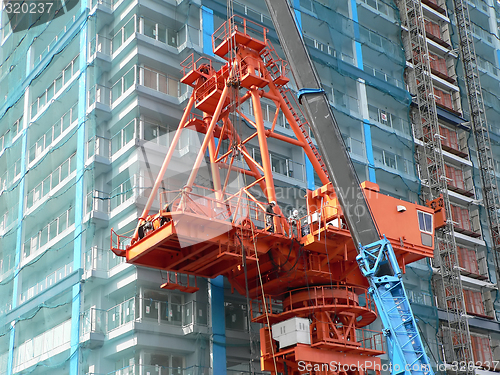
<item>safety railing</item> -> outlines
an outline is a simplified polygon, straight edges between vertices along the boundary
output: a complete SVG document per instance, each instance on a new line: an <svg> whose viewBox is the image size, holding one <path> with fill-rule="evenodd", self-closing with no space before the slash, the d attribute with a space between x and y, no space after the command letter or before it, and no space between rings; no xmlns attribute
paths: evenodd
<svg viewBox="0 0 500 375"><path fill-rule="evenodd" d="M135 196L140 196L140 191L139 182L137 176L133 175L132 177L119 184L116 188L113 189L109 195L109 201L110 199L109 208L109 213L115 209L125 202Z"/></svg>
<svg viewBox="0 0 500 375"><path fill-rule="evenodd" d="M4 235L8 229L17 219L18 211L17 207L19 206L17 204L12 207L4 212L0 217L0 236ZM0 268L0 280L2 277L1 278L2 271L1 266ZM2 264L2 260L0 260L0 265ZM5 253L3 256L6 257Z"/></svg>
<svg viewBox="0 0 500 375"><path fill-rule="evenodd" d="M254 200L249 196L246 196L244 191L234 195L226 194L224 198L218 199L214 190L194 185L191 193L181 192L180 190L170 191L165 191L160 194L160 203L164 210L167 205L172 212L177 211L182 212L187 210L214 220L230 221L237 224L244 218L249 218L253 223L257 229L264 229L266 220L266 209L267 203L261 203Z"/></svg>
<svg viewBox="0 0 500 375"><path fill-rule="evenodd" d="M163 301L142 297L132 297L100 314L105 314L106 324L104 333L108 333L113 330L133 321L146 323L151 322L161 325L172 325L182 327L194 324L205 326L208 324L208 308L206 304L190 301L186 303L177 303L169 301Z"/></svg>
<svg viewBox="0 0 500 375"><path fill-rule="evenodd" d="M0 194L8 188L16 179L20 177L21 173L21 158L19 158L6 169L8 170L4 172L0 177Z"/></svg>
<svg viewBox="0 0 500 375"><path fill-rule="evenodd" d="M172 29L167 28L161 23L156 22L148 18L140 17L139 28L140 33L161 42L169 45L173 47L178 47L178 42L177 31Z"/></svg>
<svg viewBox="0 0 500 375"><path fill-rule="evenodd" d="M357 343L361 343L361 347L365 349L380 351L384 351L384 344L385 338L382 332L361 328L356 329L356 333Z"/></svg>
<svg viewBox="0 0 500 375"><path fill-rule="evenodd" d="M487 31L483 29L479 26L471 22L471 26L473 34L482 42L486 41L491 44L493 43L493 35L491 34Z"/></svg>
<svg viewBox="0 0 500 375"><path fill-rule="evenodd" d="M243 4L237 1L233 1L234 12L237 13L243 14L251 18L256 20L262 24L268 27L274 27L271 18L267 15L253 8Z"/></svg>
<svg viewBox="0 0 500 375"><path fill-rule="evenodd" d="M70 262L47 276L44 279L30 287L25 291L20 294L19 299L20 304L24 303L54 285L58 282L70 275L73 271L73 262Z"/></svg>
<svg viewBox="0 0 500 375"><path fill-rule="evenodd" d="M78 121L78 103L75 103L68 111L63 114L59 120L55 123L30 147L29 152L29 161L30 163L40 155L55 142L55 141L63 132L74 124Z"/></svg>
<svg viewBox="0 0 500 375"><path fill-rule="evenodd" d="M92 9L98 5L102 5L107 6L107 7L112 9L114 5L114 1L110 0L91 0L90 3L90 9Z"/></svg>
<svg viewBox="0 0 500 375"><path fill-rule="evenodd" d="M235 15L221 25L213 34L212 38L213 46L213 50L215 51L217 47L218 47L236 31L245 34L262 42L265 44L267 43L267 38L266 36L267 32L266 28L254 22L240 16Z"/></svg>
<svg viewBox="0 0 500 375"><path fill-rule="evenodd" d="M179 64L182 68L182 75L185 76L190 72L193 71L200 69L201 67L205 67L207 68L207 72L209 72L213 70L212 64L212 60L209 58L204 56L200 57L196 60L194 58L194 53L192 53Z"/></svg>

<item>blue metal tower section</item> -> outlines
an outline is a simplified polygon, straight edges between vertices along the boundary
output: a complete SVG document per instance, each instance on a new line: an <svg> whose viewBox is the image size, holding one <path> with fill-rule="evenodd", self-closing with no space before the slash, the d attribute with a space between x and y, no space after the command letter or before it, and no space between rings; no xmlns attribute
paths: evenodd
<svg viewBox="0 0 500 375"><path fill-rule="evenodd" d="M357 261L364 276L368 279L370 286L369 291L375 302L384 327L384 334L388 342L389 355L392 360L391 374L396 375L400 374L409 375L434 375L429 359L426 354L418 329L402 280L402 275L393 248L384 235L382 239L366 246L360 245L361 252L357 257Z"/></svg>

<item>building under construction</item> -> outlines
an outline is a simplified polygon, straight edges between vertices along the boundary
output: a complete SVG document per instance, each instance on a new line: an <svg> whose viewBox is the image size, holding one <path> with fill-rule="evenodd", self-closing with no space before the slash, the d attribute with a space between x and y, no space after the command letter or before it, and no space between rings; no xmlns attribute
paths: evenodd
<svg viewBox="0 0 500 375"><path fill-rule="evenodd" d="M380 321L358 271L354 248L335 199L328 195L328 176L297 101L295 84L264 1L82 0L59 5L58 17L49 22L16 23L5 1L0 19L0 374L144 374L220 375L286 373L293 362L318 353L305 350L292 353L274 345L270 330L261 329L292 315L313 319L315 350L337 351L382 365L390 363ZM500 274L500 204L497 175L500 171L499 35L500 3L492 1L330 1L294 0L292 5L297 23L341 131L346 146L377 222L403 262L404 283L429 360L437 373L487 374L500 371ZM384 210L395 204L402 216L418 211L430 214L436 206L422 207L433 201L447 215L438 227L404 232L384 222ZM146 250L125 250L127 245L153 240L162 232L162 239ZM189 224L169 230L181 209ZM415 245L417 236L434 233L429 243ZM196 250L195 259L179 256L186 247ZM231 242L223 225L237 227ZM357 288L338 283L340 273ZM327 320L340 331L325 333ZM232 38L232 26L241 33ZM167 157L169 169L160 168ZM314 316L302 310L307 304Z"/></svg>

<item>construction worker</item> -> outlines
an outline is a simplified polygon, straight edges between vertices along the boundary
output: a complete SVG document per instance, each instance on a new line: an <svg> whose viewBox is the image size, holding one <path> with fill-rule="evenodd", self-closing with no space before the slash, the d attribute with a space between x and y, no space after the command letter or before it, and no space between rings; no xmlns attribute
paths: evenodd
<svg viewBox="0 0 500 375"><path fill-rule="evenodd" d="M266 209L266 227L269 232L274 233L274 207L276 206L276 202L275 201L271 201Z"/></svg>
<svg viewBox="0 0 500 375"><path fill-rule="evenodd" d="M290 237L293 238L297 238L298 234L298 227L299 221L300 219L298 214L298 210L294 209L292 213L288 219L288 221L290 228Z"/></svg>

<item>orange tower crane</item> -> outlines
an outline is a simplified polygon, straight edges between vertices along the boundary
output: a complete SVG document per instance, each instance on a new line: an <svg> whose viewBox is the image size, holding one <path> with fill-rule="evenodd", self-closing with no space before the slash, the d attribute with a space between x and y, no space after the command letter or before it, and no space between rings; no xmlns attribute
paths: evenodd
<svg viewBox="0 0 500 375"><path fill-rule="evenodd" d="M363 328L378 318L374 302L368 291L368 282L361 272L356 261L357 251L345 222L344 215L320 155L310 137L308 125L287 85L287 63L279 58L267 37L265 28L235 15L213 34L213 52L228 62L216 71L208 58L195 59L193 55L182 63L184 76L181 82L194 88L133 237L121 236L112 230L111 247L115 254L126 257L129 263L182 274L212 278L222 275L226 276L232 287L244 296L248 292L252 300L252 321L264 324L260 332L262 370L293 375L300 374L299 363L312 369L309 374L332 374L347 371L325 368L325 364L337 363L342 368L349 368L349 374L363 374L365 370L380 370L379 355L385 352L383 334ZM433 242L423 244L421 217L432 217L435 210L380 194L377 184L363 182L362 188L378 226L390 242L401 266L433 255ZM276 193L267 141L269 137L302 148L325 186L306 193L307 215L294 223L296 230L292 229L276 202ZM161 192L161 211L151 214L150 210L181 136L186 129L193 129L202 134L203 141L183 189ZM195 179L208 152L212 186L203 188L195 184ZM277 331L292 321L300 337L292 345L281 340ZM277 108L270 127L264 123L261 99L271 100ZM294 137L284 135L275 130L279 115L284 115ZM192 292L197 290L196 286L186 286L173 281L161 287ZM244 176L236 192L229 192L230 174ZM234 120L235 115L251 126L251 134L243 135ZM258 142L260 153L258 158L247 150L247 143L255 137ZM251 104L254 121L239 110L240 106L247 101ZM258 200L252 190L261 189L264 199ZM195 115L196 109L204 115ZM227 149L220 146L226 141ZM144 230L146 223L151 230Z"/></svg>

